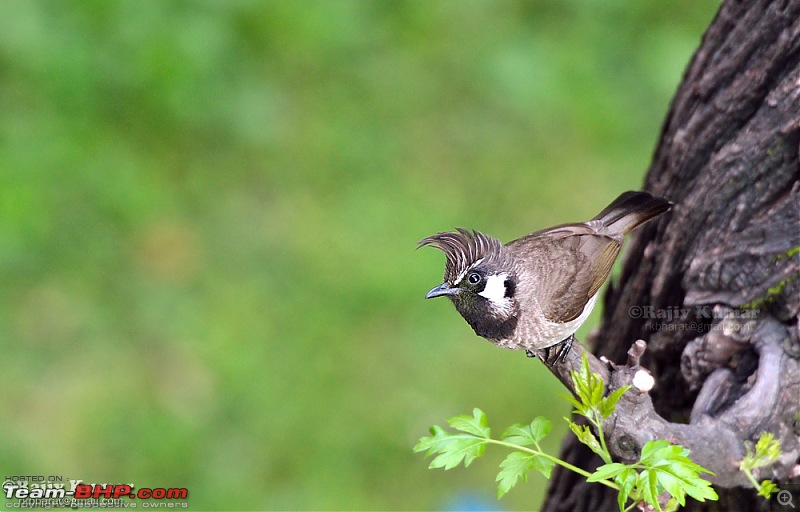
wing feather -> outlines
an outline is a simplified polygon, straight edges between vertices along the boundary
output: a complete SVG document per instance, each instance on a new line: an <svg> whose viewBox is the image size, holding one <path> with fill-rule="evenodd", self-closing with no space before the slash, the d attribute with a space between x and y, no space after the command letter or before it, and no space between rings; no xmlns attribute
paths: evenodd
<svg viewBox="0 0 800 512"><path fill-rule="evenodd" d="M589 300L596 294L609 275L614 262L620 251L622 238L597 233L597 227L591 223L569 224L537 232L509 243L521 265L525 268L525 274L533 280L531 292L538 298L537 302L548 320L563 323L571 321L580 316ZM518 300L526 300L525 296Z"/></svg>

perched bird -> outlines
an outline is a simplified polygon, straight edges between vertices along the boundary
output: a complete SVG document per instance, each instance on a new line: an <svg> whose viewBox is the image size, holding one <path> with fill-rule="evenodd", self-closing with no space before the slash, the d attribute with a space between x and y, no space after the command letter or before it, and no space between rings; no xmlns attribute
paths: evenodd
<svg viewBox="0 0 800 512"><path fill-rule="evenodd" d="M630 191L622 194L589 222L561 225L535 232L503 245L499 240L479 232L458 228L456 232L441 232L421 240L417 247L431 246L443 251L446 257L444 282L427 293L426 298L446 296L477 334L504 348L523 349L532 357L536 349L545 349L545 363L550 357L550 347L562 343L553 365L565 356L574 340L574 334L589 315L596 302L600 287L609 276L612 266L620 251L624 235L645 222L669 210L673 203L648 193Z"/></svg>

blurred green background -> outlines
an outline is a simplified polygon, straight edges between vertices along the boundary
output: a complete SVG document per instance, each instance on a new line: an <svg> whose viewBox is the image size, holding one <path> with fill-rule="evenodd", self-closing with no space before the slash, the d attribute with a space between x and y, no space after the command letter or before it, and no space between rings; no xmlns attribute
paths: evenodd
<svg viewBox="0 0 800 512"><path fill-rule="evenodd" d="M495 430L545 414L556 426L545 447L557 451L567 409L553 377L521 353L501 350L476 337L445 300L424 302L424 292L441 281L444 257L432 249L414 251L419 238L457 225L479 229L506 240L555 223L589 219L623 190L640 188L669 100L719 2L690 0L408 1L233 1L3 1L0 22L0 329L1 340L0 461L4 474L61 475L90 482L129 482L142 486L189 487L191 509L453 509L470 507L537 509L547 483L537 474L497 503L494 480L503 452L494 449L467 470L433 471L411 448L430 425L480 406Z"/></svg>

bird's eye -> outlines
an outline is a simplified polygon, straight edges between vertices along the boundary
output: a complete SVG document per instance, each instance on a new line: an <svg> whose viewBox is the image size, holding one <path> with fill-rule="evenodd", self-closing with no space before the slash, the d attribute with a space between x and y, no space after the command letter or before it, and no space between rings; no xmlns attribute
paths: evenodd
<svg viewBox="0 0 800 512"><path fill-rule="evenodd" d="M469 283L473 284L478 284L481 280L482 279L480 274L476 272L473 272L469 274L468 279Z"/></svg>

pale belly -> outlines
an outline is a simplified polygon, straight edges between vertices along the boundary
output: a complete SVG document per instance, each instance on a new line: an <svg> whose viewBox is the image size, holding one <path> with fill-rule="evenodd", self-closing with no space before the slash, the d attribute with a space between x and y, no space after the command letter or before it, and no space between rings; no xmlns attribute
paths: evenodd
<svg viewBox="0 0 800 512"><path fill-rule="evenodd" d="M521 319L518 325L513 338L495 341L501 347L513 349L542 349L556 344L573 335L589 316L595 305L599 293L597 293L586 304L580 316L571 321L564 323L559 323L548 321L542 318L534 319Z"/></svg>

